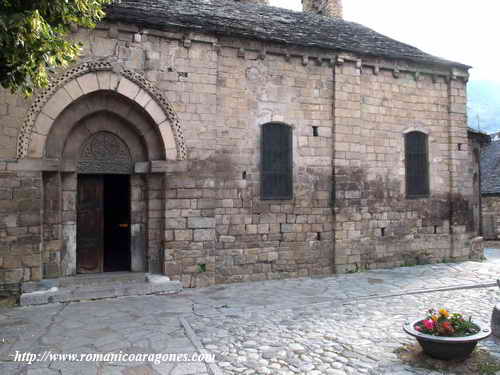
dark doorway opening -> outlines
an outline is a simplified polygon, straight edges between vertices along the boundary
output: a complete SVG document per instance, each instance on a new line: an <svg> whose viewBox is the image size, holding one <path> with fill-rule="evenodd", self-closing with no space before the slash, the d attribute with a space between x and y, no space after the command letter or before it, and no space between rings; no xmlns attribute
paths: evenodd
<svg viewBox="0 0 500 375"><path fill-rule="evenodd" d="M103 191L104 201L104 260L103 262L104 272L121 271L131 271L130 234L130 179L128 175L104 175L104 187Z"/></svg>
<svg viewBox="0 0 500 375"><path fill-rule="evenodd" d="M78 175L78 204L77 227L77 265L79 273L126 271L131 271L130 211L130 179L128 175Z"/></svg>

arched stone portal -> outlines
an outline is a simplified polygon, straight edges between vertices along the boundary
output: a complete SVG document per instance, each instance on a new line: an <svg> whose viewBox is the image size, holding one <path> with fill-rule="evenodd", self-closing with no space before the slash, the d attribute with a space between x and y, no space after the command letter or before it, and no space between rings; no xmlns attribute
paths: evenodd
<svg viewBox="0 0 500 375"><path fill-rule="evenodd" d="M163 165L169 160L184 160L186 155L180 122L172 108L157 89L138 74L123 69L118 73L105 63L98 63L105 65L88 64L73 69L57 81L36 99L20 133L18 144L18 157L22 163L38 161L43 175L43 278L72 275L76 273L120 270L161 272L163 239L165 167L153 169L153 165ZM106 266L106 247L128 237L128 261L116 268ZM111 231L110 224L122 229L113 239L105 238ZM126 206L126 215L119 217L116 213ZM111 256L111 262L122 259ZM106 215L115 216L113 223ZM97 233L94 237L84 234ZM91 253L100 246L98 253Z"/></svg>
<svg viewBox="0 0 500 375"><path fill-rule="evenodd" d="M167 100L160 90L138 73L109 62L104 61L84 63L65 72L52 80L48 88L40 93L34 100L29 110L18 137L17 152L18 159L44 157L44 148L47 136L55 121L58 117L69 105L83 96L100 91L107 91L117 93L135 103L142 108L158 127L166 152L166 157L170 159L185 160L187 155L181 123L172 106Z"/></svg>

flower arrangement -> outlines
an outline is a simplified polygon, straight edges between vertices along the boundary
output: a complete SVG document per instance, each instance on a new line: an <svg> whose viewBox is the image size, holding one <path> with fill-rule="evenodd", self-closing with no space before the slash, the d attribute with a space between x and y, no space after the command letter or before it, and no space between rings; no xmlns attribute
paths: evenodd
<svg viewBox="0 0 500 375"><path fill-rule="evenodd" d="M438 310L434 309L429 309L426 318L416 323L414 327L416 331L426 334L435 336L456 337L461 337L474 335L480 331L479 327L471 321L471 317L465 319L462 314L456 313L450 314L446 309L442 308Z"/></svg>

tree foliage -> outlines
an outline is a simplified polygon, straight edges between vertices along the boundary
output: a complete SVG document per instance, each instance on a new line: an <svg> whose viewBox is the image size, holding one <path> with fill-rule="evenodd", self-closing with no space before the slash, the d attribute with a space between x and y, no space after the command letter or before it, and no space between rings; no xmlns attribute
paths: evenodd
<svg viewBox="0 0 500 375"><path fill-rule="evenodd" d="M66 36L71 30L72 25L76 25L91 28L106 15L102 8L113 0L0 0L0 85L14 92L19 92L29 97L34 89L46 87L48 83L48 74L58 67L63 67L74 61L81 51L81 44L67 40Z"/></svg>

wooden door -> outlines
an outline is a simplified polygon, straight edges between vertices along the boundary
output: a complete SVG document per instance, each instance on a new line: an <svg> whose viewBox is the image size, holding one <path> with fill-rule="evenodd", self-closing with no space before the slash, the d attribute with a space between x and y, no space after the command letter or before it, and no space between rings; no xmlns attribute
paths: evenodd
<svg viewBox="0 0 500 375"><path fill-rule="evenodd" d="M103 177L96 175L79 175L78 180L77 205L77 273L94 273L103 271L103 232L104 228L103 205Z"/></svg>

